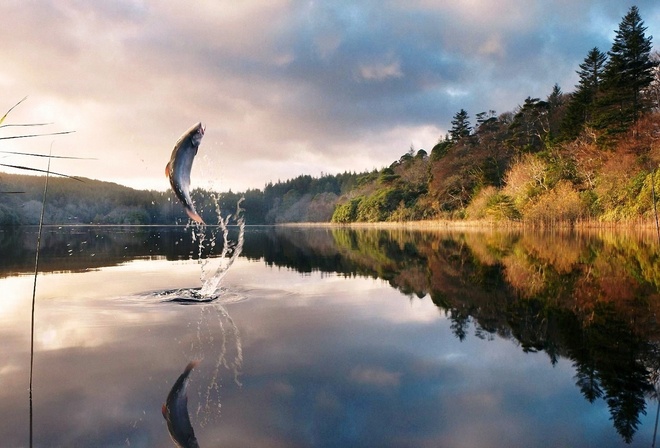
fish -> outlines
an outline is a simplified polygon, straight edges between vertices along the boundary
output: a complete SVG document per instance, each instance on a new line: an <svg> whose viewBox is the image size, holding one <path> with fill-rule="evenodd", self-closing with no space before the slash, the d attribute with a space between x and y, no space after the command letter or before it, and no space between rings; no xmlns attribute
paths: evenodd
<svg viewBox="0 0 660 448"><path fill-rule="evenodd" d="M167 427L170 435L175 444L181 448L200 448L192 426L188 412L187 403L188 399L187 394L187 388L189 380L189 374L199 363L199 361L191 361L186 367L184 371L178 378L171 389L167 397L165 404L162 405L162 413L167 423Z"/></svg>
<svg viewBox="0 0 660 448"><path fill-rule="evenodd" d="M201 224L205 224L200 215L196 212L193 201L190 196L190 174L194 158L197 153L199 146L204 135L205 129L200 121L184 133L179 139L173 148L170 160L167 164L165 170L166 177L168 177L172 188L176 196L183 205L188 217L194 221Z"/></svg>

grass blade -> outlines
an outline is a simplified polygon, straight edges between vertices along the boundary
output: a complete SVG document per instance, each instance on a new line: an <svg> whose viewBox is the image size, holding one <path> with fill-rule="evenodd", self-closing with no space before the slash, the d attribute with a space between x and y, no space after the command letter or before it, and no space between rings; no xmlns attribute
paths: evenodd
<svg viewBox="0 0 660 448"><path fill-rule="evenodd" d="M28 98L26 96L18 102L7 111L0 119L0 124L2 124L10 112Z"/></svg>
<svg viewBox="0 0 660 448"><path fill-rule="evenodd" d="M1 164L0 162L0 166L3 166L18 169L32 171L45 173L59 176L72 179L80 182L84 182L84 181L76 177L60 173L53 172L48 170L49 171L24 166L8 164ZM51 159L49 156L49 166Z"/></svg>
<svg viewBox="0 0 660 448"><path fill-rule="evenodd" d="M1 151L0 149L0 153L7 154L27 156L37 157L41 157L55 159L61 159L84 160L97 160L99 159L93 158L74 157L68 156L58 156L34 153L29 153L13 151Z"/></svg>
<svg viewBox="0 0 660 448"><path fill-rule="evenodd" d="M76 131L60 131L62 132L58 132L39 134L27 134L23 135L13 136L0 137L0 140L6 140L24 138L28 138L45 136L49 136L62 135L69 134L74 132Z"/></svg>

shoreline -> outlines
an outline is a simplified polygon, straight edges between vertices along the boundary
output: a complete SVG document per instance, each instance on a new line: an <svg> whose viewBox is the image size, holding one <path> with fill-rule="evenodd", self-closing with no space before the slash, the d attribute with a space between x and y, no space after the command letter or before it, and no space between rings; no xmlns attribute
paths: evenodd
<svg viewBox="0 0 660 448"><path fill-rule="evenodd" d="M320 227L373 228L405 228L425 230L440 229L516 229L549 231L562 230L608 229L625 230L649 230L658 231L655 220L639 220L612 222L600 221L584 221L572 223L559 222L551 225L510 221L468 220L422 220L420 221L391 221L369 222L338 223L326 222L297 222L272 224L276 226L287 227Z"/></svg>

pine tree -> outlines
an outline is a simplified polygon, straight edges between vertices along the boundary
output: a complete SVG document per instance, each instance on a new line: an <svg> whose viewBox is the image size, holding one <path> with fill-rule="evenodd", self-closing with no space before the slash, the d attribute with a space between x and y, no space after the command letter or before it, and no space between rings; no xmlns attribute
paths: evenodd
<svg viewBox="0 0 660 448"><path fill-rule="evenodd" d="M452 127L449 132L451 137L452 141L457 141L461 139L470 135L471 131L471 127L468 114L464 109L462 109L455 114L452 121L451 120Z"/></svg>
<svg viewBox="0 0 660 448"><path fill-rule="evenodd" d="M602 81L604 67L607 60L607 55L601 52L597 47L595 47L589 51L583 63L579 65L580 69L576 72L580 76L580 80L577 86L578 90L586 90L593 93L597 92Z"/></svg>
<svg viewBox="0 0 660 448"><path fill-rule="evenodd" d="M651 60L650 53L652 47L651 36L647 37L645 33L646 29L636 6L632 6L621 22L618 29L611 49L608 53L609 58L605 67L601 92L597 101L597 109L596 126L611 136L626 131L650 106L643 101L642 91L647 88L653 79L653 72L654 64Z"/></svg>
<svg viewBox="0 0 660 448"><path fill-rule="evenodd" d="M511 136L508 143L513 147L523 151L536 151L543 148L549 131L549 127L548 116L549 106L547 101L543 101L538 98L533 98L528 96L518 110L514 117L509 129Z"/></svg>
<svg viewBox="0 0 660 448"><path fill-rule="evenodd" d="M555 84L551 92L546 99L548 110L548 140L551 141L555 140L560 132L561 123L565 108L564 104L565 102L565 96L558 84Z"/></svg>
<svg viewBox="0 0 660 448"><path fill-rule="evenodd" d="M595 46L587 55L583 63L579 65L580 70L576 71L580 78L575 91L571 95L566 112L561 124L560 131L564 139L572 139L577 137L584 128L585 125L591 124L595 101L601 86L603 78L604 66L607 60L607 55L603 53Z"/></svg>

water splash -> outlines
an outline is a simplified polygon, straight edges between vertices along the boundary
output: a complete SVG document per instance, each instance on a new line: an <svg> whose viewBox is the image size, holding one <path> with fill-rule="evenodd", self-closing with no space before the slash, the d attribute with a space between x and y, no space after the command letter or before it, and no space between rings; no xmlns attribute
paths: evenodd
<svg viewBox="0 0 660 448"><path fill-rule="evenodd" d="M244 242L245 223L244 210L241 205L245 197L240 198L236 206L236 212L223 218L217 196L211 195L218 218L218 226L211 228L195 223L191 233L193 242L197 244L198 251L197 255L201 266L200 280L202 285L197 293L200 299L213 299L218 297L218 293L221 292L220 284L229 269L241 253ZM231 241L229 237L229 227L231 223L238 227L238 236L236 241ZM217 245L218 233L222 234L222 252L216 257L211 257ZM210 236L206 235L209 229Z"/></svg>

